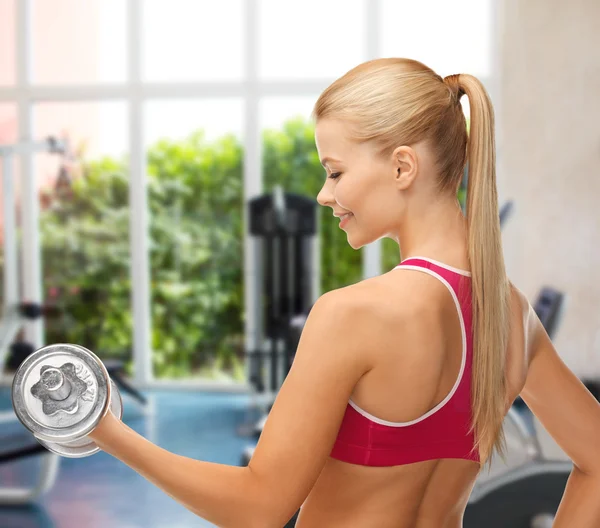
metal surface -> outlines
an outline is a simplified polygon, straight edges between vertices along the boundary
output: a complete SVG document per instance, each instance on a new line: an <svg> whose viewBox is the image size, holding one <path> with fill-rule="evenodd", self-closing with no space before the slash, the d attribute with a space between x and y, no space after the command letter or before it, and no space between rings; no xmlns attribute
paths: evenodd
<svg viewBox="0 0 600 528"><path fill-rule="evenodd" d="M531 528L552 528L555 518L553 514L543 513L544 514L539 514L534 517L531 522Z"/></svg>
<svg viewBox="0 0 600 528"><path fill-rule="evenodd" d="M534 477L540 475L548 475L554 473L569 475L573 468L572 463L547 461L543 460L534 460L517 467L499 476L488 481L477 481L469 498L468 504L474 504L500 489L504 488L529 477Z"/></svg>
<svg viewBox="0 0 600 528"><path fill-rule="evenodd" d="M68 344L53 344L38 349L23 362L15 374L12 387L12 401L14 410L20 422L39 439L45 442L64 444L75 441L85 436L95 428L104 414L111 392L108 372L98 357L90 351L78 345Z"/></svg>
<svg viewBox="0 0 600 528"><path fill-rule="evenodd" d="M44 446L52 452L61 456L69 458L80 458L93 455L101 449L87 436L84 437L74 441L66 443L61 443L49 442L38 439ZM120 420L122 419L123 408L122 399L117 387L111 379L111 392L110 407L113 414Z"/></svg>

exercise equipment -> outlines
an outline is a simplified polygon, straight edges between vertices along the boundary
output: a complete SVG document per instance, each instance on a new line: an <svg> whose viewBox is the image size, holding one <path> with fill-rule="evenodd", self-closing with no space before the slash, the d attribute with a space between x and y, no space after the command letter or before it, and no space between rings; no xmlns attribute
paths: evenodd
<svg viewBox="0 0 600 528"><path fill-rule="evenodd" d="M34 345L26 342L16 341L10 345L8 357L6 361L6 368L9 370L16 371L21 364L29 355L35 351Z"/></svg>
<svg viewBox="0 0 600 528"><path fill-rule="evenodd" d="M262 347L247 352L250 369L250 381L258 392L271 391L272 401L290 368L295 349L291 347L289 331L290 319L306 313L315 300L311 280L313 269L313 242L316 232L316 206L315 201L304 196L283 192L281 186L275 186L273 193L249 200L250 220L249 232L259 246L256 254L259 259L257 269L263 272L260 280L264 289L264 304L256 308L256 313L260 314L264 332Z"/></svg>
<svg viewBox="0 0 600 528"><path fill-rule="evenodd" d="M54 317L60 315L62 312L57 306L48 304L43 304L31 302L24 302L17 306L22 316L28 319L36 319L39 317Z"/></svg>
<svg viewBox="0 0 600 528"><path fill-rule="evenodd" d="M251 388L251 408L257 408L267 414L291 366L303 324L310 309L316 300L318 287L317 244L317 225L316 204L314 200L301 195L284 192L282 186L276 185L272 192L249 200L249 234L253 250L258 288L257 303L252 310L256 326L248 331L256 346L246 348L246 360ZM241 425L238 434L255 436L256 418L253 414L248 423Z"/></svg>
<svg viewBox="0 0 600 528"><path fill-rule="evenodd" d="M551 340L554 337L564 305L564 294L561 292L549 286L543 286L533 304L533 308ZM530 413L529 409L520 396L518 396L512 405L522 411L526 410Z"/></svg>
<svg viewBox="0 0 600 528"><path fill-rule="evenodd" d="M117 359L111 359L109 360L104 360L103 363L112 381L114 382L121 392L128 394L142 406L142 407L147 404L147 398L125 378L125 362Z"/></svg>
<svg viewBox="0 0 600 528"><path fill-rule="evenodd" d="M55 306L41 304L42 291L41 274L41 254L37 230L39 224L37 187L31 174L26 173L22 179L22 193L17 198L14 181L14 158L16 154L30 154L36 152L47 152L70 158L69 140L50 136L40 141L23 141L9 145L0 145L0 160L2 164L2 220L4 249L3 294L2 316L0 320L0 379L11 381L11 373L5 374L6 361L12 361L10 367L15 367L27 358L27 351L42 344L44 317L55 316L59 313ZM61 458L45 447L26 428L18 434L6 434L12 423L20 426L14 411L0 412L0 422L3 434L0 438L0 463L15 461L32 456L40 456L38 479L30 488L10 486L0 487L0 505L19 505L30 504L54 485L59 469ZM107 365L107 370L119 386L123 387L127 385L120 375L122 364ZM21 234L17 237L17 211L20 207L21 217ZM145 398L132 388L128 392L140 401L145 402ZM19 343L13 347L15 339L22 331L25 335ZM66 164L62 163L60 169L63 182ZM10 357L16 351L18 357Z"/></svg>
<svg viewBox="0 0 600 528"><path fill-rule="evenodd" d="M57 317L61 312L56 306L30 302L23 302L15 305L12 310L9 308L10 315L4 318L3 322L8 324L0 326L0 356L4 349L4 358L5 367L12 371L16 370L21 363L35 348L31 343L20 341L13 342L9 345L22 327L24 323L43 317ZM0 366L3 360L0 357Z"/></svg>
<svg viewBox="0 0 600 528"><path fill-rule="evenodd" d="M52 154L65 155L69 150L68 142L50 136L43 140L0 145L0 156L2 163L2 208L4 259L3 280L3 311L0 323L0 376L3 374L8 348L21 330L30 331L33 318L36 325L42 324L37 313L48 314L53 310L49 307L40 306L38 302L41 298L41 286L38 272L41 267L41 258L37 233L38 226L37 203L37 187L32 183L34 178L24 178L20 204L16 197L14 177L14 155L19 154L27 154L35 152L48 152ZM23 254L19 255L19 238L17 234L17 211L19 207L23 216L21 238ZM20 271L20 261L29 263L22 278ZM37 341L26 335L26 341ZM24 299L21 299L20 289L22 290Z"/></svg>
<svg viewBox="0 0 600 528"><path fill-rule="evenodd" d="M2 438L2 446L0 450L0 463L5 463L36 455L40 457L40 463L36 481L30 487L19 487L11 486L0 487L0 506L12 506L29 505L52 488L56 481L59 471L60 457L49 451L34 439L32 435L28 433L24 435L18 435L10 439Z"/></svg>
<svg viewBox="0 0 600 528"><path fill-rule="evenodd" d="M499 218L501 227L503 227L503 226L513 211L514 203L512 200L507 200L503 205L500 210L499 214Z"/></svg>
<svg viewBox="0 0 600 528"><path fill-rule="evenodd" d="M82 346L70 344L55 344L40 348L28 357L20 366L15 375L12 387L12 402L17 417L25 427L33 433L37 440L49 450L59 455L71 458L77 458L89 456L99 451L99 447L87 436L100 422L109 408L118 419L122 418L123 406L119 392L100 359L90 351Z"/></svg>

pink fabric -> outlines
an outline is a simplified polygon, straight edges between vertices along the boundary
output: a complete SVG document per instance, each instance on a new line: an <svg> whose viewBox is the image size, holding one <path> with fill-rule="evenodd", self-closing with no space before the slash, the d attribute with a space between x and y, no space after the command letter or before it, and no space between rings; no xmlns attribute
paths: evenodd
<svg viewBox="0 0 600 528"><path fill-rule="evenodd" d="M471 277L418 258L410 258L400 263L400 266L409 265L428 269L445 279L453 289L457 296L464 320L466 335L466 365L460 382L456 391L445 405L432 414L409 425L393 426L380 424L364 416L348 404L336 441L330 457L353 464L369 466L390 466L408 464L427 460L445 458L456 458L480 461L478 452L470 453L474 445L475 438L473 433L467 434L472 415L471 404L471 381L473 346L471 296Z"/></svg>

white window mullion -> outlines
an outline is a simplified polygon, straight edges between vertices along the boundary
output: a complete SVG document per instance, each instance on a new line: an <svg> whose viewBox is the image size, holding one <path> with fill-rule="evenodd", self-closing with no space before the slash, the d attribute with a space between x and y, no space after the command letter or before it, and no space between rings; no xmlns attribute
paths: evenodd
<svg viewBox="0 0 600 528"><path fill-rule="evenodd" d="M132 289L133 343L134 381L141 387L147 387L153 376L152 368L151 325L150 304L151 300L150 287L148 204L146 178L146 155L144 147L143 122L143 100L141 86L141 36L142 0L130 0L127 4L128 14L128 92L130 173L129 192L130 212L129 229L131 260L130 269Z"/></svg>
<svg viewBox="0 0 600 528"><path fill-rule="evenodd" d="M133 84L99 85L49 85L10 87L0 87L0 101L6 101L13 102L21 96L31 101L80 101L121 100L133 96ZM236 98L245 97L248 92L248 80L239 82L189 82L145 83L135 89L135 93L139 93L144 99L155 99L164 98L169 99ZM313 80L270 81L258 83L260 96L272 97L294 97L311 96L322 91L323 86L330 83L331 79Z"/></svg>
<svg viewBox="0 0 600 528"><path fill-rule="evenodd" d="M42 277L42 252L40 244L39 219L39 203L37 189L37 182L33 160L33 148L21 154L21 165L20 178L22 218L21 223L22 234L21 239L21 298L30 302L43 302ZM32 57L31 51L32 33L32 0L24 0L16 3L17 47L17 100L18 106L19 140L25 142L34 142L32 126L32 101L27 97L28 89L31 85ZM36 348L44 346L44 321L42 317L25 323L24 339Z"/></svg>
<svg viewBox="0 0 600 528"><path fill-rule="evenodd" d="M243 175L244 189L243 204L246 229L243 234L244 238L244 294L245 326L245 350L248 352L256 350L262 345L260 338L261 334L260 330L261 322L258 307L262 294L258 287L262 282L262 270L256 266L256 255L254 246L248 233L249 221L248 201L262 192L263 185L262 176L262 146L259 113L260 96L265 94L258 91L258 59L259 41L258 28L258 0L249 0L243 3L244 14L243 18L246 23L244 64L245 68L246 94L244 122L244 152ZM250 367L251 361L246 360L246 366L247 379L250 378Z"/></svg>
<svg viewBox="0 0 600 528"><path fill-rule="evenodd" d="M381 42L379 22L380 18L381 4L381 0L364 0L365 26L366 41L365 60L371 60L380 57ZM374 277L381 274L382 264L382 244L381 239L365 246L362 251L363 279Z"/></svg>
<svg viewBox="0 0 600 528"><path fill-rule="evenodd" d="M0 86L0 102L6 101L7 102L14 102L18 100L20 94L18 89L16 85L14 86L8 86L6 87Z"/></svg>

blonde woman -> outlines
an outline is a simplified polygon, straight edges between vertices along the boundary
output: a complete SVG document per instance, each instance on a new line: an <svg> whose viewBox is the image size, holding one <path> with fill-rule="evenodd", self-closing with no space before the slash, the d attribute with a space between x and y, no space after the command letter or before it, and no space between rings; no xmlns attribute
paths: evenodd
<svg viewBox="0 0 600 528"><path fill-rule="evenodd" d="M109 414L91 436L102 449L125 463L189 509L220 527L282 528L301 506L297 528L459 528L476 478L495 452L505 455L503 420L516 396L521 397L571 459L574 466L554 523L555 528L600 526L600 405L561 360L526 297L508 280L503 259L496 184L493 106L484 88L476 78L464 73L443 78L418 61L390 57L360 64L330 85L319 97L314 108L316 146L327 175L317 201L332 210L355 250L385 236L397 241L403 260L389 272L322 295L310 311L291 369L275 401L249 466L234 467L175 456L148 441ZM466 217L458 204L457 193L467 160L469 164ZM459 99L466 94L470 107L470 135Z"/></svg>

